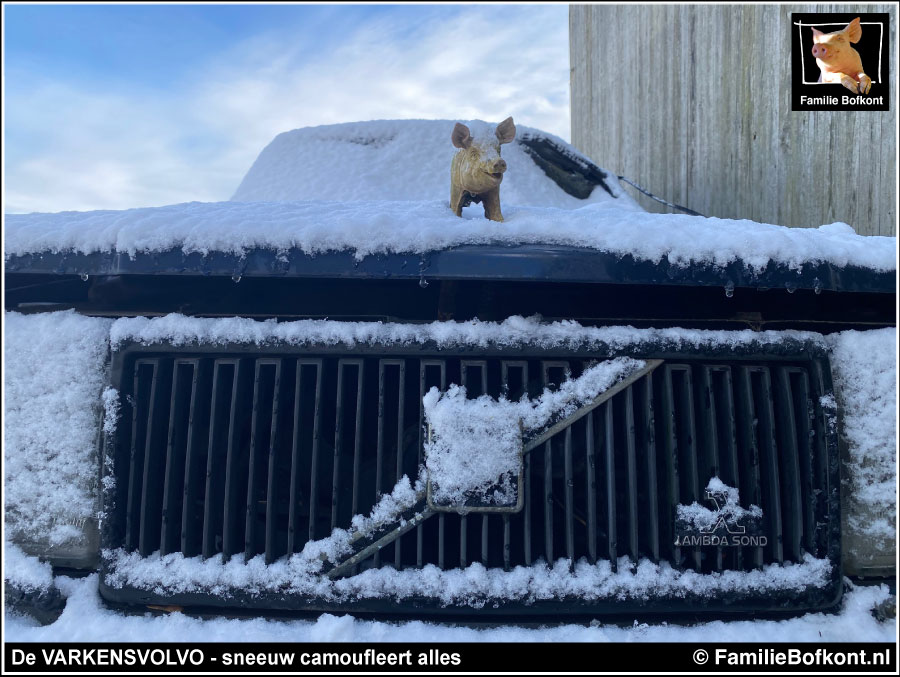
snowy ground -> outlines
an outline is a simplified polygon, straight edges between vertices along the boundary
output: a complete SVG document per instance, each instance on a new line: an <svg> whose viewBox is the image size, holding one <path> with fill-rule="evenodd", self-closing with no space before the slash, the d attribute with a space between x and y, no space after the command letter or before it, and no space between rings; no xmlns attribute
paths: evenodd
<svg viewBox="0 0 900 677"><path fill-rule="evenodd" d="M590 642L679 641L829 642L848 641L895 641L896 621L878 622L869 611L888 595L887 586L855 587L845 594L842 611L838 614L812 614L785 620L718 621L689 626L635 623L631 626L603 625L564 625L536 628L507 626L484 629L415 621L394 623L360 620L348 615L323 614L316 620L221 619L201 620L177 612L164 616L128 615L106 608L99 599L96 574L83 579L57 578L57 584L68 599L65 611L54 624L41 627L30 619L6 613L5 636L7 641L103 641L154 642L158 641L275 642L331 642L354 641L389 642L431 641L452 642L545 642L568 641Z"/></svg>

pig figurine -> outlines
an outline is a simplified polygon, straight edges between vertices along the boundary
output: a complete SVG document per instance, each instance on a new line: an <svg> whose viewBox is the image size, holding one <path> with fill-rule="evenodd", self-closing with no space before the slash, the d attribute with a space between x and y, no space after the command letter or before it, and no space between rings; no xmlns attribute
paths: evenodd
<svg viewBox="0 0 900 677"><path fill-rule="evenodd" d="M513 141L516 134L516 128L511 116L496 126L493 138L477 139L473 138L468 127L460 123L456 124L451 135L451 141L456 148L460 149L452 159L451 168L451 188L450 205L457 216L461 216L463 208L473 202L478 203L482 201L486 218L496 221L504 221L500 208L499 187L507 167L506 162L500 156L500 146Z"/></svg>
<svg viewBox="0 0 900 677"><path fill-rule="evenodd" d="M859 53L849 44L859 42L862 31L859 17L856 17L842 30L829 33L824 33L813 28L813 43L812 53L821 71L819 82L840 84L855 93L868 94L872 83L871 78L864 73Z"/></svg>

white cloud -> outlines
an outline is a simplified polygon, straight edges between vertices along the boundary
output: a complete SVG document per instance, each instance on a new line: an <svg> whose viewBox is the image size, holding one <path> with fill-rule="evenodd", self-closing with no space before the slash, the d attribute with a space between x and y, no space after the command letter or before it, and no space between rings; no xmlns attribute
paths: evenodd
<svg viewBox="0 0 900 677"><path fill-rule="evenodd" d="M457 8L451 20L445 12L432 13L412 26L384 17L367 23L311 57L283 30L254 38L211 58L207 66L189 75L190 86L162 92L104 91L54 83L37 85L7 104L6 211L50 211L159 205L192 200L209 201L228 199L261 149L279 132L304 126L380 118L478 118L497 121L511 114L519 122L569 138L569 80L567 7L561 6L475 6Z"/></svg>

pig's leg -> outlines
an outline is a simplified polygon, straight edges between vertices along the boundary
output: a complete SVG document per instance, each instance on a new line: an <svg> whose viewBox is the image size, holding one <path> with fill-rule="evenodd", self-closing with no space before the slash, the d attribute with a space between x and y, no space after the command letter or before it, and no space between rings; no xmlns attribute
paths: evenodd
<svg viewBox="0 0 900 677"><path fill-rule="evenodd" d="M859 80L859 92L863 94L868 94L870 90L872 82L870 77L865 74L861 72L857 76Z"/></svg>
<svg viewBox="0 0 900 677"><path fill-rule="evenodd" d="M823 72L820 81L823 82L836 84L840 84L855 93L857 92L857 82L852 77L840 72Z"/></svg>
<svg viewBox="0 0 900 677"><path fill-rule="evenodd" d="M840 83L846 88L855 93L859 92L858 91L858 85L857 81L853 78L845 74L841 73L839 75L840 79Z"/></svg>
<svg viewBox="0 0 900 677"><path fill-rule="evenodd" d="M499 188L495 188L487 192L481 194L486 218L496 221L504 221L500 207Z"/></svg>
<svg viewBox="0 0 900 677"><path fill-rule="evenodd" d="M464 190L456 184L451 184L451 188L450 207L458 217L462 217L463 199Z"/></svg>

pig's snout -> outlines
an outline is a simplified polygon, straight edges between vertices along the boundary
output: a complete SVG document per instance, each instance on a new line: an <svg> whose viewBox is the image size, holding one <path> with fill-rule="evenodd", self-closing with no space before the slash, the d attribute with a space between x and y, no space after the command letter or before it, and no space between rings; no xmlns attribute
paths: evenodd
<svg viewBox="0 0 900 677"><path fill-rule="evenodd" d="M505 172L507 168L507 163L501 158L492 163L490 169L490 173L495 174L501 174Z"/></svg>
<svg viewBox="0 0 900 677"><path fill-rule="evenodd" d="M812 54L815 58L820 59L826 58L828 54L827 49L824 45L820 44L814 44L812 48Z"/></svg>

